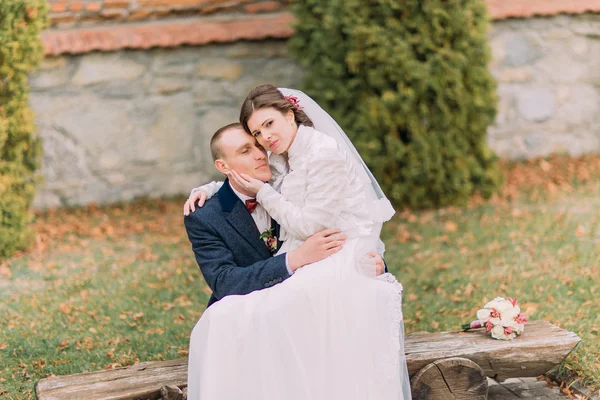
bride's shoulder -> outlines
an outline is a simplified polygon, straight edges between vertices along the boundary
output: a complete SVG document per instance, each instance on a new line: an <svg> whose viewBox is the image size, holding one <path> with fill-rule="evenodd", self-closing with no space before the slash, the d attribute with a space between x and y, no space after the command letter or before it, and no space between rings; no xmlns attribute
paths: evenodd
<svg viewBox="0 0 600 400"><path fill-rule="evenodd" d="M314 158L319 159L326 158L331 159L344 158L344 153L335 139L325 133L312 128L311 149L312 147L311 156Z"/></svg>

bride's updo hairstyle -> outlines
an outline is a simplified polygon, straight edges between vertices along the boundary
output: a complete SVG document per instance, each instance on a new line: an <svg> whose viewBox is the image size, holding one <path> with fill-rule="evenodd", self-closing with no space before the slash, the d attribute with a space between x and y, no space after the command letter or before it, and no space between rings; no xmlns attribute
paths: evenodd
<svg viewBox="0 0 600 400"><path fill-rule="evenodd" d="M289 110L293 111L296 123L313 127L313 123L308 117L295 103L293 98L288 99L274 86L270 84L256 86L248 95L242 104L240 115L240 122L246 132L250 134L251 132L248 126L248 121L255 110L266 108L273 108L280 112L282 115L286 115Z"/></svg>

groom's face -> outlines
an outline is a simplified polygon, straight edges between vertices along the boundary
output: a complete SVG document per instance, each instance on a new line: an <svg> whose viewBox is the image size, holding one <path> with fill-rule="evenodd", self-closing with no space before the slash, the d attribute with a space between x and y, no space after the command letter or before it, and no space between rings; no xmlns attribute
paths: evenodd
<svg viewBox="0 0 600 400"><path fill-rule="evenodd" d="M217 159L217 168L223 172L227 172L227 170L233 170L239 173L243 173L267 183L271 178L271 172L266 151L253 137L240 128L233 128L223 133L219 141L219 145L221 149L223 163L220 166Z"/></svg>

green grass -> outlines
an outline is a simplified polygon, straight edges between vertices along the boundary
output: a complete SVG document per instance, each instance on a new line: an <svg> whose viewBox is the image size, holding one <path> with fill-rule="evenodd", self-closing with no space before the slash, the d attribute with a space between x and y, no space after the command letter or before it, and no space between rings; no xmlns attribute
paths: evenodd
<svg viewBox="0 0 600 400"><path fill-rule="evenodd" d="M37 244L29 251L0 265L0 399L32 399L34 382L49 374L62 375L129 365L137 362L178 358L186 355L190 331L204 309L209 293L202 279L187 240L180 213L182 200L145 201L119 206L40 213L36 218ZM531 319L544 319L579 334L583 342L561 367L561 372L576 374L588 384L600 386L600 199L600 189L595 182L587 182L553 191L528 190L529 195L508 201L499 200L467 207L399 214L384 229L387 264L405 286L405 325L408 332L458 330L461 323L474 319L476 310L496 296L518 297L521 306Z"/></svg>

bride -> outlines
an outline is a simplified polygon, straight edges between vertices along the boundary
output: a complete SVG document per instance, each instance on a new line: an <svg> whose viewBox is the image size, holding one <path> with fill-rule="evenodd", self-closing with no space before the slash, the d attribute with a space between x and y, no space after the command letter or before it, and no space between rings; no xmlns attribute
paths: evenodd
<svg viewBox="0 0 600 400"><path fill-rule="evenodd" d="M280 238L284 243L277 253L288 252L298 247L311 235L326 228L339 227L348 238L341 251L321 261L300 268L288 279L277 285L245 295L226 296L206 310L192 331L190 342L188 378L188 400L373 400L410 399L410 389L405 359L401 304L402 287L390 273L375 278L375 270L364 269L363 254L375 251L383 255L383 244L379 239L382 223L390 219L394 210L351 142L334 120L309 97L299 91L277 88L271 85L261 85L252 90L243 103L240 118L241 125L269 152L273 178L270 184L233 172L229 172L228 178L256 195L256 199L280 225ZM211 196L219 189L220 183L213 183L196 188Z"/></svg>

